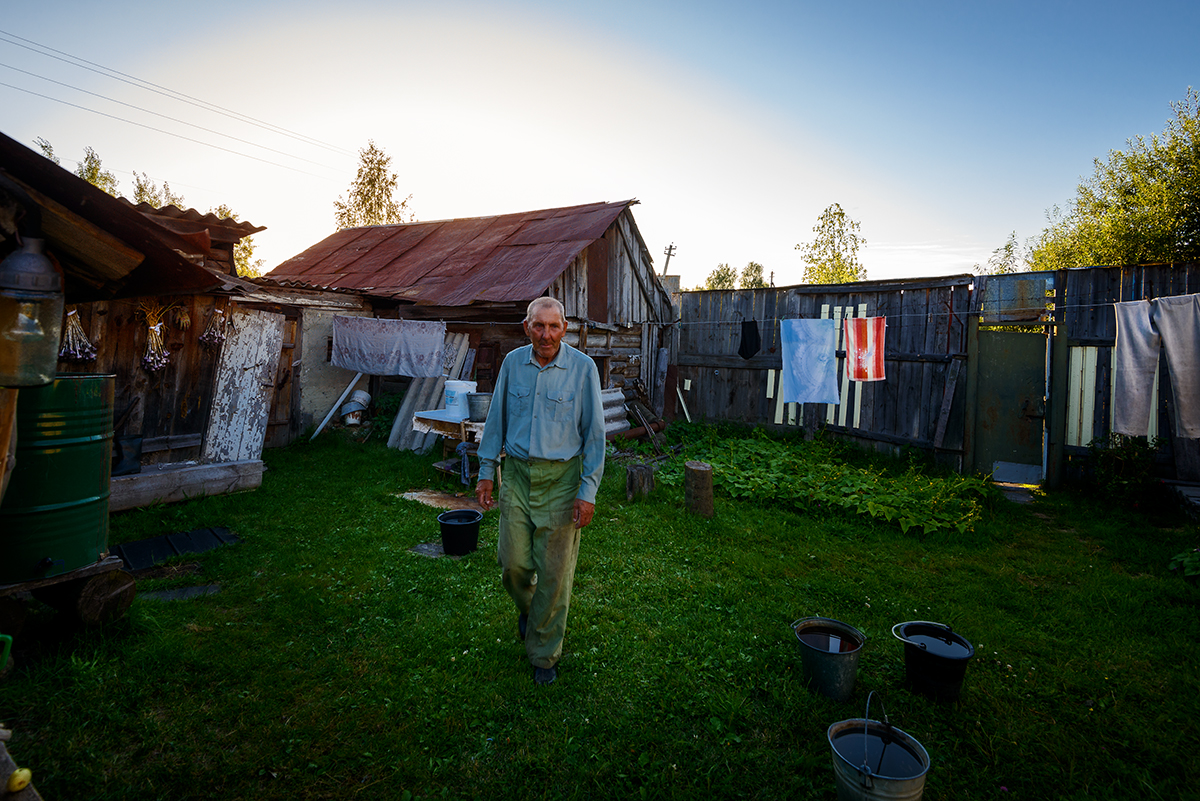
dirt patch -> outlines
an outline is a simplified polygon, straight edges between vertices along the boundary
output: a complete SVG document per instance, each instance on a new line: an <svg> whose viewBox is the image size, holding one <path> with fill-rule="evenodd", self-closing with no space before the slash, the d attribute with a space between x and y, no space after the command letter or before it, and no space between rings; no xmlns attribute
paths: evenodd
<svg viewBox="0 0 1200 801"><path fill-rule="evenodd" d="M448 510L470 509L480 511L484 511L472 495L453 494L445 492L429 490L396 493L396 496L419 502L431 507Z"/></svg>
<svg viewBox="0 0 1200 801"><path fill-rule="evenodd" d="M200 575L202 567L200 563L182 563L169 565L158 565L138 570L129 571L138 579L152 579L175 578L183 576Z"/></svg>

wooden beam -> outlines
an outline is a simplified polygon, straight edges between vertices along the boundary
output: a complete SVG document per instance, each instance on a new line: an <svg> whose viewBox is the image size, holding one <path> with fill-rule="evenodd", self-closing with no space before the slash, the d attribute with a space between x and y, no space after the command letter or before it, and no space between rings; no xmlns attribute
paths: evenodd
<svg viewBox="0 0 1200 801"><path fill-rule="evenodd" d="M106 280L121 280L141 264L145 256L110 233L83 219L52 199L31 188L26 188L30 195L43 208L43 230L46 237L73 258L80 261L96 275Z"/></svg>
<svg viewBox="0 0 1200 801"><path fill-rule="evenodd" d="M234 462L178 467L172 465L144 467L142 473L113 478L110 483L109 511L118 511L159 503L177 502L193 498L252 490L262 485L263 463L260 459Z"/></svg>

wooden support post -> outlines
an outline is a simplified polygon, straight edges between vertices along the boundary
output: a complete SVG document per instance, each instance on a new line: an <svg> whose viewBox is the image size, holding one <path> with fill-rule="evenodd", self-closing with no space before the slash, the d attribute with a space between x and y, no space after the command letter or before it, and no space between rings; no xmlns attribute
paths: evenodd
<svg viewBox="0 0 1200 801"><path fill-rule="evenodd" d="M136 594L136 582L128 572L118 569L58 584L46 586L33 591L34 596L62 612L72 615L81 622L89 626L99 626L122 618L132 603Z"/></svg>
<svg viewBox="0 0 1200 801"><path fill-rule="evenodd" d="M654 480L653 469L650 465L642 464L626 465L626 490L627 502L646 497L653 491L655 484Z"/></svg>
<svg viewBox="0 0 1200 801"><path fill-rule="evenodd" d="M711 518L714 514L713 499L712 466L706 463L695 461L686 461L685 466L685 505L690 512Z"/></svg>

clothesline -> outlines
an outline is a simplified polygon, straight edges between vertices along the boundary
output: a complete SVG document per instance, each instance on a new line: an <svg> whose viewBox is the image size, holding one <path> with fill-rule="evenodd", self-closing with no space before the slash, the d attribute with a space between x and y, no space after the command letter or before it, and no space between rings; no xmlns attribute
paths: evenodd
<svg viewBox="0 0 1200 801"><path fill-rule="evenodd" d="M878 310L866 312L866 316L885 316L890 319L917 318L927 319L939 317L960 317L965 314L980 313L986 316L990 314L1002 314L1009 315L1021 312L1040 312L1047 313L1059 310L1099 309L1130 301L1102 301L1091 303L1025 307L1001 307L997 305L985 305L983 309L977 312L971 311L894 313ZM769 318L748 317L729 320L697 321L676 321L678 326L728 325L739 326L744 322L751 321L761 323L776 323L782 320L797 319L816 319L811 318L773 317ZM843 305L831 304L832 308L851 308L858 304L849 303Z"/></svg>

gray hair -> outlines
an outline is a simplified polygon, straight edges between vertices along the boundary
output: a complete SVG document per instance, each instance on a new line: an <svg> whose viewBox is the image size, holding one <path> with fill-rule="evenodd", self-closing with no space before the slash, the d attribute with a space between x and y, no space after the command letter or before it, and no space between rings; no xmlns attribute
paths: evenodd
<svg viewBox="0 0 1200 801"><path fill-rule="evenodd" d="M548 296L541 296L531 301L527 309L527 313L524 321L528 322L533 318L534 314L544 308L552 308L557 311L564 323L566 323L565 308L561 302L555 298Z"/></svg>

